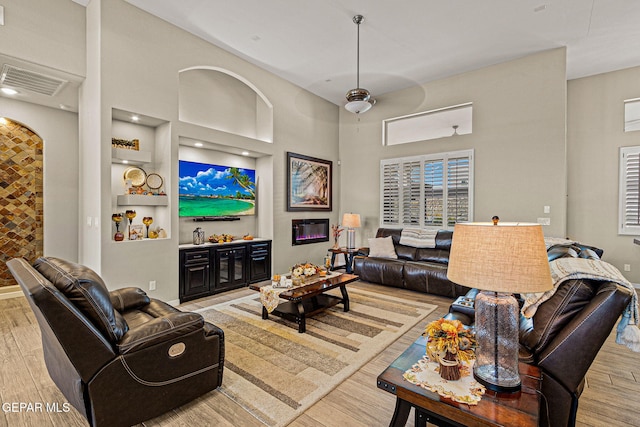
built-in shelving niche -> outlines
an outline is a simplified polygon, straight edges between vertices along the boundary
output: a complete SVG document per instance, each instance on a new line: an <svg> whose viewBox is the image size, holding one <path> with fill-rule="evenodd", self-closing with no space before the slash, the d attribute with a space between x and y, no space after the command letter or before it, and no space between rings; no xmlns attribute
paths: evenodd
<svg viewBox="0 0 640 427"><path fill-rule="evenodd" d="M169 200L171 177L171 133L170 122L141 114L114 108L112 112L112 138L127 141L138 140L130 146L137 146L137 150L111 146L111 205L112 213L123 213L123 219L118 229L125 234L125 242L128 238L129 223L124 215L127 210L136 210L136 215L131 224L142 226L143 241L147 240L147 230L142 221L144 217L153 217L153 222L150 226L151 231L161 227L165 232L167 237L171 237L171 207ZM125 180L125 173L129 176L133 176L141 182L140 189L136 194L130 194L130 188L134 187ZM115 223L111 223L111 237L113 241L116 231ZM144 179L151 174L155 174L153 183ZM156 188L159 182L158 175L162 181L160 187ZM137 168L141 170L134 170L130 168Z"/></svg>

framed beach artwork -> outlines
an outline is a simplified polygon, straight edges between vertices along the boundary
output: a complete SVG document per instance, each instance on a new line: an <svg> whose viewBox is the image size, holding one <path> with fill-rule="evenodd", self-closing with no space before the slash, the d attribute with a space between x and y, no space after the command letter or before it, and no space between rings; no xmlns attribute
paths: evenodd
<svg viewBox="0 0 640 427"><path fill-rule="evenodd" d="M332 162L316 158L293 153L287 151L287 211L332 211Z"/></svg>

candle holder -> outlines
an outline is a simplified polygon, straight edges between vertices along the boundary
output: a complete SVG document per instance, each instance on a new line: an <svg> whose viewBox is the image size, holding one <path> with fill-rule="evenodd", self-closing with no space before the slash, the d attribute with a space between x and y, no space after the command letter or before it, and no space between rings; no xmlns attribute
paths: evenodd
<svg viewBox="0 0 640 427"><path fill-rule="evenodd" d="M116 232L114 236L114 240L117 241L122 241L124 238L124 234L119 231L119 226L123 218L121 213L116 213L112 214L112 221L114 221L116 228Z"/></svg>
<svg viewBox="0 0 640 427"><path fill-rule="evenodd" d="M129 237L131 234L131 225L133 220L136 216L136 211L134 210L126 210L125 215L126 217L129 221Z"/></svg>
<svg viewBox="0 0 640 427"><path fill-rule="evenodd" d="M153 218L151 217L143 217L142 223L146 226L147 232L147 238L149 238L149 227L153 222Z"/></svg>

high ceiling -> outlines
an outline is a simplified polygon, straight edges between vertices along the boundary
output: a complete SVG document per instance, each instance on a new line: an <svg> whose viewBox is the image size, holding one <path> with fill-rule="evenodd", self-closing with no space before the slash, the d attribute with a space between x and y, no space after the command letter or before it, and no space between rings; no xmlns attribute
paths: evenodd
<svg viewBox="0 0 640 427"><path fill-rule="evenodd" d="M439 0L234 0L126 0L131 4L176 25L296 84L338 105L345 104L345 93L356 86L356 26L352 21L353 15L362 14L366 18L360 29L360 85L371 92L373 96L491 65L552 48L567 46L567 78L572 79L640 65L640 0Z"/></svg>
<svg viewBox="0 0 640 427"><path fill-rule="evenodd" d="M131 4L178 26L338 105L345 105L345 92L356 87L356 41L357 27L351 19L357 14L365 15L360 30L360 85L369 90L374 98L385 93L458 74L546 50L565 46L567 50L567 80L640 65L640 0L308 0L125 0ZM53 75L72 82L59 95L45 97L23 90L17 97L25 101L77 111L77 90L81 83L75 77ZM0 55L0 63L22 67L20 60ZM72 0L86 6L90 0ZM32 69L49 75L54 71Z"/></svg>

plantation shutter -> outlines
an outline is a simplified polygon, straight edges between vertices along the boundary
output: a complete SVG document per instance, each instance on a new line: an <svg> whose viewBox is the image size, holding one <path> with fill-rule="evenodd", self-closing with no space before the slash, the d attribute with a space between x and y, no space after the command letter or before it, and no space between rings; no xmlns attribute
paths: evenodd
<svg viewBox="0 0 640 427"><path fill-rule="evenodd" d="M625 234L640 235L640 147L623 147L620 151L620 181L619 188L620 198L619 202L620 220L619 219L620 234Z"/></svg>
<svg viewBox="0 0 640 427"><path fill-rule="evenodd" d="M447 165L447 202L448 226L452 226L457 222L464 222L469 221L469 181L470 173L468 157L460 157L456 158L449 158Z"/></svg>
<svg viewBox="0 0 640 427"><path fill-rule="evenodd" d="M400 185L401 181L400 176L401 163L389 163L387 164L382 164L381 171L382 210L381 215L381 223L384 225L396 225L400 224Z"/></svg>
<svg viewBox="0 0 640 427"><path fill-rule="evenodd" d="M421 161L411 161L403 164L402 197L402 221L403 225L420 226L421 192Z"/></svg>
<svg viewBox="0 0 640 427"><path fill-rule="evenodd" d="M472 192L473 173L472 168L472 159L473 150L418 156L407 158L381 160L381 226L424 227L451 227L457 222L471 220L473 203Z"/></svg>
<svg viewBox="0 0 640 427"><path fill-rule="evenodd" d="M443 185L443 160L424 161L424 184L425 188L424 193L425 215L424 222L425 226L441 226L443 222L444 203L443 194L444 196Z"/></svg>

